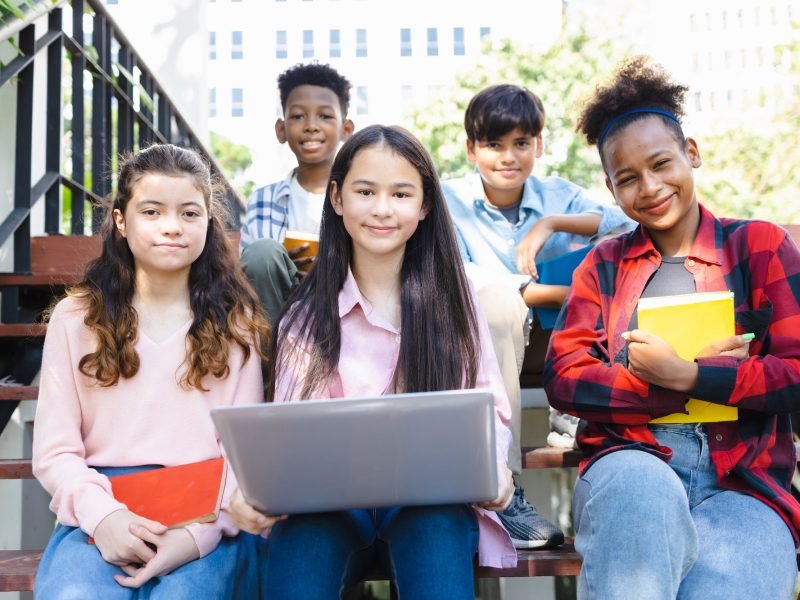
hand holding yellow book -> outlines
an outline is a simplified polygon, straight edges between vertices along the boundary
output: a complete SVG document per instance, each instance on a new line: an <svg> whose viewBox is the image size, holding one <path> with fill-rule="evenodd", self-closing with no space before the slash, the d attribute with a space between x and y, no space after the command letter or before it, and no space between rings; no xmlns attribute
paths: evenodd
<svg viewBox="0 0 800 600"><path fill-rule="evenodd" d="M638 304L638 328L656 335L672 346L680 357L688 361L693 361L701 350L713 342L735 335L733 292L704 292L661 297L641 298ZM686 404L687 414L677 413L654 419L651 423L684 423L734 421L738 419L738 408L691 398Z"/></svg>

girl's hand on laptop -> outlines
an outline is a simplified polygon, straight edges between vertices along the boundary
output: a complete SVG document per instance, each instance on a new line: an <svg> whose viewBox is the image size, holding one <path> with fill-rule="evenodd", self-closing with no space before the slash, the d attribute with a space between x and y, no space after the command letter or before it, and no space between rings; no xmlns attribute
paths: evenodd
<svg viewBox="0 0 800 600"><path fill-rule="evenodd" d="M246 502L238 486L233 494L228 508L228 512L236 525L242 530L254 534L268 534L272 527L278 522L286 519L289 515L271 516L265 515L254 508Z"/></svg>
<svg viewBox="0 0 800 600"><path fill-rule="evenodd" d="M494 500L478 504L479 507L498 512L502 512L510 506L514 491L514 485L511 471L506 464L498 463L498 496Z"/></svg>

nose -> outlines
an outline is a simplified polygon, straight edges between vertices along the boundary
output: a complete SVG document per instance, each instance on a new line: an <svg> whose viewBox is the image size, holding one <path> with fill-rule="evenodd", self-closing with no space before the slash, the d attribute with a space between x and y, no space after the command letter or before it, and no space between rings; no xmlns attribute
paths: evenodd
<svg viewBox="0 0 800 600"><path fill-rule="evenodd" d="M385 193L379 193L375 195L371 211L373 216L383 217L391 215L394 212L390 195Z"/></svg>
<svg viewBox="0 0 800 600"><path fill-rule="evenodd" d="M516 157L513 148L507 148L502 150L500 154L500 159L503 164L510 164L516 161Z"/></svg>
<svg viewBox="0 0 800 600"><path fill-rule="evenodd" d="M640 187L641 195L646 196L654 195L661 189L662 185L660 179L654 174L650 172L646 172L642 175Z"/></svg>
<svg viewBox="0 0 800 600"><path fill-rule="evenodd" d="M179 235L182 231L182 225L178 216L176 215L164 215L161 221L161 231L163 235L170 236Z"/></svg>
<svg viewBox="0 0 800 600"><path fill-rule="evenodd" d="M305 125L305 130L308 131L314 132L319 130L319 125L317 117L313 116L310 116L304 121Z"/></svg>

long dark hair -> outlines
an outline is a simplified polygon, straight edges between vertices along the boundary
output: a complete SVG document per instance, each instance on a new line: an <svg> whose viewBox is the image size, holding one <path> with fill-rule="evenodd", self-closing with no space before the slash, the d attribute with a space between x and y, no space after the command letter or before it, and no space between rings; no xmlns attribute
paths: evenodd
<svg viewBox="0 0 800 600"><path fill-rule="evenodd" d="M229 343L236 343L242 350L246 361L253 345L261 357L265 357L261 344L266 344L270 331L258 299L240 268L237 254L223 227L221 210L207 164L196 152L168 144L156 144L121 159L116 195L106 208L101 230L102 248L101 255L89 263L83 282L68 291L69 295L84 299L87 307L85 323L98 336L97 350L82 357L79 363L80 371L104 386L116 385L120 377L131 378L138 372L140 362L134 346L137 338L138 317L132 303L135 287L135 261L127 242L115 226L113 212L116 208L124 214L137 182L145 175L155 173L173 176L188 176L203 195L210 216L204 250L191 266L189 277L190 304L194 319L187 334L188 346L182 384L202 390L202 378L209 374L222 379L228 375Z"/></svg>
<svg viewBox="0 0 800 600"><path fill-rule="evenodd" d="M284 308L278 332L274 335L271 352L268 400L274 400L276 379L283 370L294 370L303 386L291 392L296 399L308 397L323 390L338 365L341 346L341 332L338 297L346 279L352 258L352 242L340 216L334 211L331 202L331 190L333 183L340 191L357 153L373 147L387 148L410 163L420 174L423 186L423 208L429 211L407 243L401 269L401 341L398 361L394 375L395 391L429 391L467 388L475 386L480 351L477 321L452 224L430 156L414 136L402 128L373 125L363 129L348 140L339 151L333 163L323 210L318 258L315 265L292 295Z"/></svg>

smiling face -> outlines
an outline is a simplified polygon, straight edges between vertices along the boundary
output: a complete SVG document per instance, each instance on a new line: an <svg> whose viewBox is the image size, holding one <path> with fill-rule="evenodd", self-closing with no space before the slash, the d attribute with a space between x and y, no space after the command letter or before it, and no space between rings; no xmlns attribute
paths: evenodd
<svg viewBox="0 0 800 600"><path fill-rule="evenodd" d="M675 255L688 253L699 223L699 213L692 170L701 165L701 158L695 141L688 137L683 148L669 128L657 116L649 116L626 125L608 138L602 147L603 161L607 176L606 185L625 214L648 229L660 251Z"/></svg>
<svg viewBox="0 0 800 600"><path fill-rule="evenodd" d="M542 156L542 135L532 136L517 128L497 139L487 140L467 141L467 149L468 159L475 164L482 178L486 198L492 205L502 208L513 205L520 200L525 182L534 168L535 160Z"/></svg>
<svg viewBox="0 0 800 600"><path fill-rule="evenodd" d="M190 176L171 176L155 173L147 173L133 185L133 192L123 214L118 208L113 213L116 228L126 240L133 256L137 272L188 274L192 264L201 254L205 245L209 220L209 215L203 193L196 188Z"/></svg>
<svg viewBox="0 0 800 600"><path fill-rule="evenodd" d="M419 222L425 218L423 183L420 174L410 162L386 146L371 146L357 151L339 190L334 181L331 185L331 202L334 210L343 220L343 224L353 242L353 260L393 258L402 261L406 244L416 230Z"/></svg>
<svg viewBox="0 0 800 600"><path fill-rule="evenodd" d="M276 135L281 143L288 143L300 165L314 165L332 161L340 143L349 137L353 130L353 122L343 116L339 100L336 94L329 88L312 85L301 85L294 88L287 96L284 117L276 122Z"/></svg>

